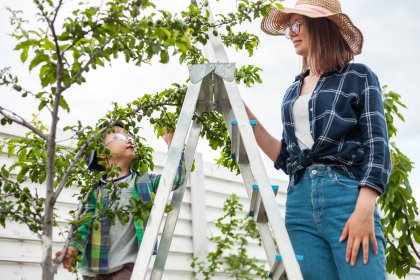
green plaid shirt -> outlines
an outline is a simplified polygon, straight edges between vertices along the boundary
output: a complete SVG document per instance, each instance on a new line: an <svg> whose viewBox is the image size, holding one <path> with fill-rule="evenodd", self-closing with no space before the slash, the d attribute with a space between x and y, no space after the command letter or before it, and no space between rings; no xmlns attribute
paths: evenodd
<svg viewBox="0 0 420 280"><path fill-rule="evenodd" d="M107 196L101 196L105 185L98 183L90 193L87 203L83 207L81 218L86 221L79 226L72 238L70 245L76 247L82 256L81 267L87 271L97 273L108 273L108 258L110 246L110 229L111 225L109 220L105 217L97 218L98 208L107 205ZM156 192L160 179L160 175L148 174L149 173L138 174L135 172L130 184L134 184L133 191L133 197L141 198L144 203L153 200L152 192ZM174 180L173 190L179 188L184 182L186 172L183 157ZM141 220L135 220L134 223L136 231L138 246L140 246L144 233L145 226Z"/></svg>

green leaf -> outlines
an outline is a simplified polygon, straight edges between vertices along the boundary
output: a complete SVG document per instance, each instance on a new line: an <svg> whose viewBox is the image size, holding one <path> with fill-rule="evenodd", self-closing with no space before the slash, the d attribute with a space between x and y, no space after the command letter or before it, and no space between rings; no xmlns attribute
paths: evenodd
<svg viewBox="0 0 420 280"><path fill-rule="evenodd" d="M160 62L165 64L166 63L169 61L169 56L167 50L161 50L160 55Z"/></svg>
<svg viewBox="0 0 420 280"><path fill-rule="evenodd" d="M41 52L37 52L36 56L34 58L30 63L29 68L30 71L34 68L40 64L40 63L49 61L49 57L43 53Z"/></svg>
<svg viewBox="0 0 420 280"><path fill-rule="evenodd" d="M148 167L147 164L143 163L142 163L140 167L140 173L146 173L148 171Z"/></svg>
<svg viewBox="0 0 420 280"><path fill-rule="evenodd" d="M156 54L160 52L161 48L160 49L160 45L159 43L155 43L151 45L152 53L152 54Z"/></svg>
<svg viewBox="0 0 420 280"><path fill-rule="evenodd" d="M418 226L417 230L413 232L413 236L415 240L419 245L420 243L420 226Z"/></svg>
<svg viewBox="0 0 420 280"><path fill-rule="evenodd" d="M47 104L47 102L45 101L41 101L39 105L38 106L38 111L41 111Z"/></svg>
<svg viewBox="0 0 420 280"><path fill-rule="evenodd" d="M276 8L281 10L282 8L283 10L283 5L279 3L275 3L275 6Z"/></svg>
<svg viewBox="0 0 420 280"><path fill-rule="evenodd" d="M187 52L188 48L188 47L187 43L183 41L180 41L176 43L176 45L181 52L183 53Z"/></svg>
<svg viewBox="0 0 420 280"><path fill-rule="evenodd" d="M20 58L23 64L26 60L27 60L28 56L29 47L24 47L26 48L23 48L21 53Z"/></svg>
<svg viewBox="0 0 420 280"><path fill-rule="evenodd" d="M70 108L68 104L62 95L60 99L59 106L61 107L68 112L70 112Z"/></svg>

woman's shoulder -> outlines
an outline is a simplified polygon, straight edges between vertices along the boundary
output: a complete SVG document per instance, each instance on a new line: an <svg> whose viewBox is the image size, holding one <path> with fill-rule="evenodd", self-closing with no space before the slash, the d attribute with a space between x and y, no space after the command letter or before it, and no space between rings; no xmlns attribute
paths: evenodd
<svg viewBox="0 0 420 280"><path fill-rule="evenodd" d="M361 74L375 74L371 68L365 64L361 63L349 63L348 67L347 68L348 71L355 71Z"/></svg>

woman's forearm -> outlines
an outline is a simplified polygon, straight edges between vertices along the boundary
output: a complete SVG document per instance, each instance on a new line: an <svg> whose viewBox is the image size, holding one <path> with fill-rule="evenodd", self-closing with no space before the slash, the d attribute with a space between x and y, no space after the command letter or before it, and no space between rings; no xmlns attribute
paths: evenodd
<svg viewBox="0 0 420 280"><path fill-rule="evenodd" d="M257 123L255 127L255 137L258 145L269 158L274 162L279 154L281 149L281 142L277 139L272 136L257 119L256 117L245 104L245 108L249 119L253 119L257 121Z"/></svg>

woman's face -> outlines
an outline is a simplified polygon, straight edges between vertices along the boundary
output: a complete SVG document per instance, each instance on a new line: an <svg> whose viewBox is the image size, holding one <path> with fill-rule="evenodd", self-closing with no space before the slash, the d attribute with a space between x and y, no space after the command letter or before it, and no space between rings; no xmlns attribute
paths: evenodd
<svg viewBox="0 0 420 280"><path fill-rule="evenodd" d="M307 27L303 18L303 16L296 14L291 14L291 15L288 22L289 28L289 29L285 31L289 33L287 34L294 46L296 54L297 54L304 57L308 57L308 40L309 40L307 31Z"/></svg>

